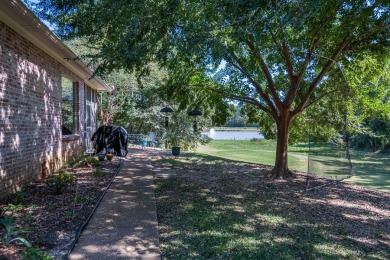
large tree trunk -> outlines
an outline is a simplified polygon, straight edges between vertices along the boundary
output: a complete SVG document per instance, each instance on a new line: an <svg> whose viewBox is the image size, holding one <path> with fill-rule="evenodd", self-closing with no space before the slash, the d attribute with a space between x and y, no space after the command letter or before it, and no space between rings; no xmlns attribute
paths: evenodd
<svg viewBox="0 0 390 260"><path fill-rule="evenodd" d="M271 172L271 176L278 179L284 179L288 177L292 174L288 167L288 140L289 130L291 119L289 111L285 112L276 120L277 128L277 140L276 153L275 166Z"/></svg>

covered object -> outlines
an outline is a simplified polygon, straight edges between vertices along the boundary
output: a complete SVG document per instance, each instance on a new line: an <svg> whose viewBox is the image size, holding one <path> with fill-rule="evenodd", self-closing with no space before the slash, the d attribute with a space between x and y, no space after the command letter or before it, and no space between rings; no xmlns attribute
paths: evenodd
<svg viewBox="0 0 390 260"><path fill-rule="evenodd" d="M115 153L115 155L123 157L127 155L128 151L128 136L127 132L123 127L119 126L101 126L93 135L91 139L94 143L94 147L96 148L96 153L100 153L102 151Z"/></svg>

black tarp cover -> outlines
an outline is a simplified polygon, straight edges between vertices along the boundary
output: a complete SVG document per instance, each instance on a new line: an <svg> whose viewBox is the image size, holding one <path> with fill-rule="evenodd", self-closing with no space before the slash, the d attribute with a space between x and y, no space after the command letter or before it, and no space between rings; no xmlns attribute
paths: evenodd
<svg viewBox="0 0 390 260"><path fill-rule="evenodd" d="M93 135L91 139L94 143L94 147L96 148L96 153L99 153L105 149L110 152L114 152L116 156L121 156L123 157L127 155L128 151L128 136L127 132L123 127L119 126L101 126Z"/></svg>

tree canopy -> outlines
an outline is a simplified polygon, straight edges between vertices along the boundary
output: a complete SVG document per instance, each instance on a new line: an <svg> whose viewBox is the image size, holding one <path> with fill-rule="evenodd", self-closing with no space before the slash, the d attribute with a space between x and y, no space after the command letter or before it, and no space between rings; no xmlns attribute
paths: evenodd
<svg viewBox="0 0 390 260"><path fill-rule="evenodd" d="M180 93L183 100L189 97L185 94L194 90L199 100L233 99L246 103L267 114L275 123L277 143L274 177L286 177L289 173L287 161L287 148L289 132L294 119L308 108L319 104L325 97L347 92L343 70L366 59L367 55L378 59L389 51L390 7L388 0L328 0L276 0L270 1L256 0L164 0L160 1L114 0L44 0L34 6L34 10L43 17L53 22L59 35L66 38L85 37L98 51L91 56L99 63L96 70L98 74L118 68L134 71L146 71L151 61L157 62L169 71L169 87L173 93Z"/></svg>

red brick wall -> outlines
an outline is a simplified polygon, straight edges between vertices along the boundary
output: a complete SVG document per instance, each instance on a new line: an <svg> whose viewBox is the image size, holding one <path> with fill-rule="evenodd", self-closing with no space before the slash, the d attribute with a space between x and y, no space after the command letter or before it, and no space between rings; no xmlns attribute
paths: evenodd
<svg viewBox="0 0 390 260"><path fill-rule="evenodd" d="M19 189L24 185L32 181L38 180L41 172L41 165L43 161L48 161L49 166L58 168L66 161L83 151L83 142L81 136L62 137L61 132L61 77L64 75L79 83L78 93L80 102L77 108L79 131L83 131L84 123L84 85L82 81L58 62L0 21L0 197Z"/></svg>

